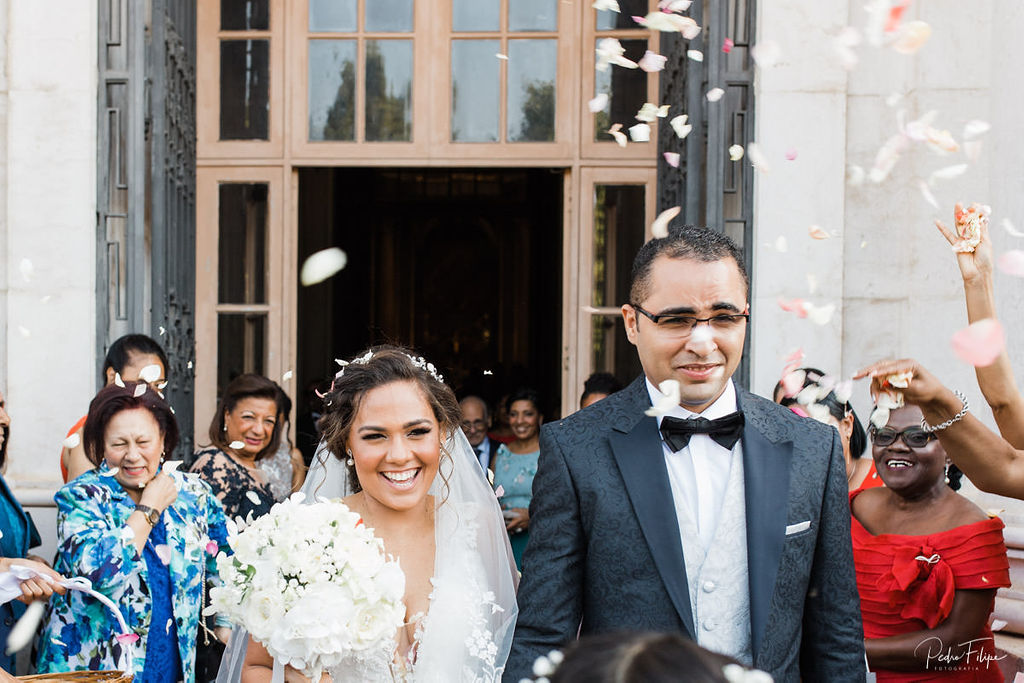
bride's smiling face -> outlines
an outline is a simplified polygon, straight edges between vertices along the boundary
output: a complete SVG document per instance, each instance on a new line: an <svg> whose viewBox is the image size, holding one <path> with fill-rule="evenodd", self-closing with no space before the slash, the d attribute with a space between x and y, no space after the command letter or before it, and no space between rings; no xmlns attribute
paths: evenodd
<svg viewBox="0 0 1024 683"><path fill-rule="evenodd" d="M375 387L363 396L349 433L348 446L352 453L357 477L365 495L388 508L401 511L411 509L423 502L437 473L440 459L440 428L432 409L417 384L412 381L398 381Z"/></svg>

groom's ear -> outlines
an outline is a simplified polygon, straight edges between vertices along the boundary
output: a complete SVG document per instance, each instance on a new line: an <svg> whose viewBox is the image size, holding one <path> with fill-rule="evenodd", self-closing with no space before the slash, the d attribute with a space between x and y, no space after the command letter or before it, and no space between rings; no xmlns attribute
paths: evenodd
<svg viewBox="0 0 1024 683"><path fill-rule="evenodd" d="M637 314L635 309L629 304L624 304L621 308L627 339L635 346L637 343Z"/></svg>

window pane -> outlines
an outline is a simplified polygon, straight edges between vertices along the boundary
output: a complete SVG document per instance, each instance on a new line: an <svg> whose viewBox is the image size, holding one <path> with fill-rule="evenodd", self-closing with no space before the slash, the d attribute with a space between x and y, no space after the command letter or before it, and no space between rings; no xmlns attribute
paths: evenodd
<svg viewBox="0 0 1024 683"><path fill-rule="evenodd" d="M219 314L218 321L217 375L218 396L222 395L225 388L230 381L244 373L265 374L266 336L267 319L266 314Z"/></svg>
<svg viewBox="0 0 1024 683"><path fill-rule="evenodd" d="M591 316L591 366L593 372L608 372L614 375L623 386L627 385L642 372L638 357L634 346L627 341L622 316L598 316Z"/></svg>
<svg viewBox="0 0 1024 683"><path fill-rule="evenodd" d="M625 130L637 123L635 116L647 98L647 74L640 69L631 69L610 65L606 71L595 70L595 95L603 93L609 95L609 102L605 109L595 114L594 140L614 143L613 138L605 132L615 123L622 123ZM642 58L647 48L647 41L642 39L635 40L619 40L625 51L624 57L635 62Z"/></svg>
<svg viewBox="0 0 1024 683"><path fill-rule="evenodd" d="M309 31L314 32L355 32L357 28L357 0L309 0Z"/></svg>
<svg viewBox="0 0 1024 683"><path fill-rule="evenodd" d="M365 140L370 141L407 141L411 139L412 116L411 100L413 60L413 44L411 40L367 40L365 46L366 72L366 129Z"/></svg>
<svg viewBox="0 0 1024 683"><path fill-rule="evenodd" d="M240 140L269 139L269 40L226 40L221 42L220 105L220 140Z"/></svg>
<svg viewBox="0 0 1024 683"><path fill-rule="evenodd" d="M631 267L635 255L644 242L645 230L645 189L643 185L596 185L594 196L594 224L593 305L597 307L608 306L619 306L629 302L629 284Z"/></svg>
<svg viewBox="0 0 1024 683"><path fill-rule="evenodd" d="M597 30L630 29L643 28L633 20L632 16L646 16L648 12L648 0L618 0L620 9L618 13L608 10L597 11L597 21L596 26Z"/></svg>
<svg viewBox="0 0 1024 683"><path fill-rule="evenodd" d="M557 61L557 40L510 40L508 44L507 141L554 141Z"/></svg>
<svg viewBox="0 0 1024 683"><path fill-rule="evenodd" d="M413 32L413 0L367 0L365 6L365 25L364 30L370 32L376 31L385 32Z"/></svg>
<svg viewBox="0 0 1024 683"><path fill-rule="evenodd" d="M499 0L453 0L452 7L452 31L500 31L500 5Z"/></svg>
<svg viewBox="0 0 1024 683"><path fill-rule="evenodd" d="M454 40L452 44L452 105L451 140L458 142L497 142L499 137L500 74L500 60L495 56L500 50L500 40Z"/></svg>
<svg viewBox="0 0 1024 683"><path fill-rule="evenodd" d="M557 0L509 0L509 31L553 31L557 29Z"/></svg>
<svg viewBox="0 0 1024 683"><path fill-rule="evenodd" d="M310 40L309 46L308 108L309 112L309 140L314 141L336 140L351 141L355 139L354 115L355 111L356 61L357 44L355 40Z"/></svg>
<svg viewBox="0 0 1024 683"><path fill-rule="evenodd" d="M225 31L244 30L269 30L269 0L221 0L221 30Z"/></svg>
<svg viewBox="0 0 1024 683"><path fill-rule="evenodd" d="M221 184L219 188L219 248L218 271L219 294L218 299L220 303L265 303L267 220L267 208L268 186L264 184Z"/></svg>

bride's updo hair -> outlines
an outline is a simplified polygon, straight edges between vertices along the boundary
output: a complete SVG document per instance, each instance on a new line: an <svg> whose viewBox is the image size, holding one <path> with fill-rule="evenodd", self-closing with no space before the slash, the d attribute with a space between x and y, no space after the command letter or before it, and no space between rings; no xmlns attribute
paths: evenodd
<svg viewBox="0 0 1024 683"><path fill-rule="evenodd" d="M368 391L393 382L412 381L417 384L439 423L442 445L461 422L461 411L453 391L444 383L434 366L403 348L389 345L382 345L370 349L343 366L333 382L331 391L324 397L325 413L318 424L328 449L336 457L348 464L347 444L351 428L363 397ZM361 490L353 465L347 465L350 483L355 491Z"/></svg>

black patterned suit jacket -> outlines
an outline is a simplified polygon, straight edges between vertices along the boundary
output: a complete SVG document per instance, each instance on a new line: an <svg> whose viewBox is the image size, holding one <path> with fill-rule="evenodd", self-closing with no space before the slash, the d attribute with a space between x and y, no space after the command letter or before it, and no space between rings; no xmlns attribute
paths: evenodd
<svg viewBox="0 0 1024 683"><path fill-rule="evenodd" d="M515 682L530 676L534 659L575 639L576 634L626 630L676 631L695 638L680 534L656 419L643 414L651 404L643 375L625 389L577 413L541 428L539 469L533 483L530 535L518 597L520 613L504 680ZM851 547L850 518L844 462L836 430L737 388L738 405L745 415L742 449L744 468L752 646L755 666L772 674L776 682L865 680L863 637Z"/></svg>

